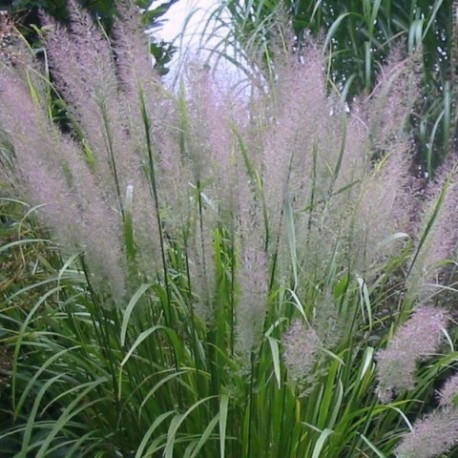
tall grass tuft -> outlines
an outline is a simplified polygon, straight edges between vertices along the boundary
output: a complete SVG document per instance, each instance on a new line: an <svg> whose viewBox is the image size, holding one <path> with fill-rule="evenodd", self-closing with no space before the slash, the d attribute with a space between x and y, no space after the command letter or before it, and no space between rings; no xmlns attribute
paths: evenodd
<svg viewBox="0 0 458 458"><path fill-rule="evenodd" d="M428 294L420 273L425 265L439 269L427 282L438 290L454 291L453 275L441 275L441 261L428 255L441 239L451 266L456 259L454 231L444 229L455 198L448 173L430 199L412 191L419 188L412 174L411 142L403 127L415 103L418 85L410 60L399 60L386 67L375 92L347 106L344 96L326 79L326 58L313 43L298 52L286 42L272 81L253 81L251 95L244 99L218 87L208 69L193 64L177 93L168 92L150 69L147 40L135 24L139 12L128 0L121 2L111 38L72 0L68 27L49 22L43 31L47 59L40 63L23 47L23 62L0 61L1 197L0 264L14 281L0 279L0 387L0 455L22 457L256 457L334 457L410 455L415 440L429 427L437 436L433 453L451 450L457 435L453 377L443 388L439 407L435 395L438 381L455 372L453 311ZM65 107L64 120L55 118L55 104ZM402 368L406 379L395 378Z"/></svg>

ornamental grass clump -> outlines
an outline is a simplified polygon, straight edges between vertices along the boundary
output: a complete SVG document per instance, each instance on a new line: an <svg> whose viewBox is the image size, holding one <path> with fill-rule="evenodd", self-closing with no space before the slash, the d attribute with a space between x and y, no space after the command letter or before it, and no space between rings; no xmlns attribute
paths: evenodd
<svg viewBox="0 0 458 458"><path fill-rule="evenodd" d="M286 42L269 79L248 81L250 97L235 97L236 88L220 89L210 70L194 62L176 93L167 90L151 69L147 38L136 25L139 12L130 0L118 1L118 15L109 34L73 0L68 24L58 24L43 16L45 60L37 60L22 46L23 60L0 59L1 194L0 222L15 237L0 247L0 263L6 255L13 257L27 281L0 283L0 345L9 362L1 367L0 379L8 381L0 399L0 456L230 457L235 458L389 456L408 429L406 419L423 421L417 406L435 389L435 380L451 368L454 350L441 356L444 341L453 347L453 338L445 332L453 315L408 286L427 244L423 242L438 221L436 207L418 222L413 211L423 204L413 193L411 141L403 128L411 115L418 81L410 60L389 64L371 96L347 102L326 75L327 57L316 43L297 51ZM453 198L452 187L443 186L440 202ZM453 424L449 403L439 412ZM396 450L408 450L408 434Z"/></svg>

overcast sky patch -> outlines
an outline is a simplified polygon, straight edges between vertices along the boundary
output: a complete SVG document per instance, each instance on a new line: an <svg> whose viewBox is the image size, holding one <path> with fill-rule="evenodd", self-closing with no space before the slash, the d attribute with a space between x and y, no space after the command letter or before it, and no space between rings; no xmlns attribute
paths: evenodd
<svg viewBox="0 0 458 458"><path fill-rule="evenodd" d="M174 85L189 61L207 63L215 72L216 78L221 84L230 85L242 79L242 74L236 66L223 59L218 59L217 54L211 55L208 49L215 49L222 39L229 35L230 31L229 26L222 26L221 22L217 23L211 19L212 15L221 3L217 0L178 0L167 12L163 17L163 25L153 31L155 39L171 42L178 48L169 67L170 71L164 82Z"/></svg>

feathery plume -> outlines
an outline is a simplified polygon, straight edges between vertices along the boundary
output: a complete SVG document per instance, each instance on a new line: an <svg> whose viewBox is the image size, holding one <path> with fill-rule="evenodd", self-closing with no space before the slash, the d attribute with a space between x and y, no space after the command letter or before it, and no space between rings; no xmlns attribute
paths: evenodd
<svg viewBox="0 0 458 458"><path fill-rule="evenodd" d="M239 270L239 282L241 290L239 302L236 313L236 330L237 338L236 342L238 351L242 353L247 354L256 348L260 341L267 308L267 300L268 286L266 254L251 239L250 246L245 247L241 261L241 266Z"/></svg>
<svg viewBox="0 0 458 458"><path fill-rule="evenodd" d="M405 234L401 240L405 240L406 236L413 235L407 233L411 230L410 223L415 202L411 189L411 175L409 169L411 165L412 157L406 145L398 145L375 165L373 170L363 178L354 218L353 238L356 242L352 247L355 258L355 268L360 272L366 272L377 261L385 259L394 253L399 247L399 243L389 243L390 238L398 234Z"/></svg>
<svg viewBox="0 0 458 458"><path fill-rule="evenodd" d="M419 53L412 57L404 58L401 54L401 47L395 47L390 54L386 65L382 68L375 88L366 102L368 123L373 147L378 154L389 153L394 146L403 144L407 140L404 128L405 124L412 111L413 105L420 95L421 65L421 57Z"/></svg>
<svg viewBox="0 0 458 458"><path fill-rule="evenodd" d="M295 320L283 337L284 355L284 360L290 376L295 382L303 383L309 380L313 368L317 360L317 356L319 348L320 341L314 329L306 325L301 320Z"/></svg>
<svg viewBox="0 0 458 458"><path fill-rule="evenodd" d="M455 406L458 404L457 400L458 392L458 373L448 378L438 393L440 406L444 407L449 406Z"/></svg>
<svg viewBox="0 0 458 458"><path fill-rule="evenodd" d="M378 385L377 392L382 402L389 402L394 395L413 388L415 384L415 373L417 362L433 355L438 349L442 339L442 333L448 323L448 313L443 309L428 305L419 307L415 310L409 320L398 329L393 338L388 344L387 348L377 352L378 371Z"/></svg>
<svg viewBox="0 0 458 458"><path fill-rule="evenodd" d="M93 280L102 290L110 293L118 301L124 296L125 281L119 216L104 199L101 192L79 147L70 139L61 134L49 120L39 101L33 100L24 82L11 71L3 67L0 71L0 124L10 137L15 155L15 166L22 186L18 186L26 200L39 207L39 213L43 222L51 231L66 252L82 251L86 253L86 261Z"/></svg>
<svg viewBox="0 0 458 458"><path fill-rule="evenodd" d="M448 452L456 445L458 437L458 408L449 406L437 410L424 417L413 425L413 430L404 436L401 442L394 451L398 458L434 458Z"/></svg>
<svg viewBox="0 0 458 458"><path fill-rule="evenodd" d="M440 284L448 280L441 275L445 271L444 262L450 259L455 259L457 252L458 234L455 229L458 224L458 214L457 210L458 204L458 161L450 154L446 160L436 173L436 179L429 184L425 192L428 198L423 214L418 224L423 230L419 232L414 258L412 260L411 271L407 281L408 292L421 300L435 292Z"/></svg>
<svg viewBox="0 0 458 458"><path fill-rule="evenodd" d="M236 279L240 294L236 311L236 345L239 352L246 355L255 349L260 342L267 310L269 282L268 273L268 257L265 247L265 231L261 204L258 200L259 193L248 172L240 167L237 168L238 180L233 190L234 214L235 221L234 228L236 239L236 246L239 252Z"/></svg>

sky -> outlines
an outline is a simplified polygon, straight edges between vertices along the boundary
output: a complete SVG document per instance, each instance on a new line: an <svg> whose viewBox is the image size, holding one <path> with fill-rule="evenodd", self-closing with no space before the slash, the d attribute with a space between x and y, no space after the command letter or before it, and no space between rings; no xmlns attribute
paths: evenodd
<svg viewBox="0 0 458 458"><path fill-rule="evenodd" d="M171 6L164 18L166 20L164 24L158 32L158 35L166 41L170 41L178 35L182 30L187 16L194 11L191 17L187 28L189 32L187 33L189 41L196 41L192 39L192 32L196 33L202 30L202 25L208 17L211 11L215 9L218 5L218 0L179 0L178 2Z"/></svg>
<svg viewBox="0 0 458 458"><path fill-rule="evenodd" d="M167 13L163 16L164 22L160 28L154 30L154 35L156 39L162 39L169 43L180 37L174 43L178 49L171 64L169 65L170 71L166 78L173 85L178 75L180 75L185 65L184 58L198 60L202 62L208 58L209 54L199 46L205 26L212 13L220 5L220 1L216 0L180 0L171 6ZM216 60L212 58L209 62L210 66L215 69L216 77L221 83L230 84L240 80L242 76L239 70L233 65L226 61L219 61L216 67ZM219 41L222 34L227 34L224 28L219 27L216 35L207 43L209 47L213 46ZM185 32L182 33L185 25ZM158 7L157 2L154 7Z"/></svg>

